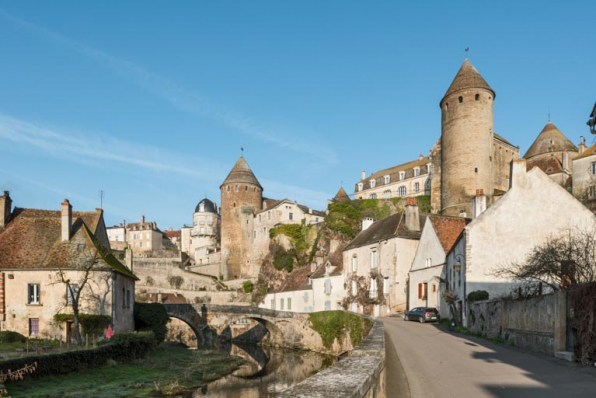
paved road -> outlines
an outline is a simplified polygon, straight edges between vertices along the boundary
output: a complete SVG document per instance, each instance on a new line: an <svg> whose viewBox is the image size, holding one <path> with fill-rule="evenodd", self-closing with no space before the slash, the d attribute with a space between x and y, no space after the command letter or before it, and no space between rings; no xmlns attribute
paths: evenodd
<svg viewBox="0 0 596 398"><path fill-rule="evenodd" d="M391 398L408 398L408 394L413 398L443 398L447 397L468 398L511 398L515 397L534 398L549 398L596 397L596 369L580 366L546 356L530 353L501 344L494 344L485 340L447 332L442 326L434 324L420 324L416 322L406 322L399 318L383 318L387 341L387 396Z"/></svg>

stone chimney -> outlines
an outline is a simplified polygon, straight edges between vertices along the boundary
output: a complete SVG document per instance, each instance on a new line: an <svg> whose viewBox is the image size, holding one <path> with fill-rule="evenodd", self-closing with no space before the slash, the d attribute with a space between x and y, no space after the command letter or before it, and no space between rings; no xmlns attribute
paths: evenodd
<svg viewBox="0 0 596 398"><path fill-rule="evenodd" d="M585 138L582 136L580 136L580 144L578 145L579 153L580 154L581 154L587 149L586 142Z"/></svg>
<svg viewBox="0 0 596 398"><path fill-rule="evenodd" d="M143 214L140 219L140 223L143 224L145 223L145 217Z"/></svg>
<svg viewBox="0 0 596 398"><path fill-rule="evenodd" d="M9 195L9 191L4 191L4 194L0 198L0 229L5 228L10 218L11 213L12 201Z"/></svg>
<svg viewBox="0 0 596 398"><path fill-rule="evenodd" d="M133 254L131 249L130 248L126 248L125 251L125 264L133 273Z"/></svg>
<svg viewBox="0 0 596 398"><path fill-rule="evenodd" d="M486 197L484 194L483 189L477 189L476 191L476 195L473 199L473 214L472 216L474 219L480 215L480 214L486 210L487 204Z"/></svg>
<svg viewBox="0 0 596 398"><path fill-rule="evenodd" d="M67 198L61 204L61 232L62 242L69 241L71 236L72 222L72 207Z"/></svg>
<svg viewBox="0 0 596 398"><path fill-rule="evenodd" d="M366 230L367 229L373 224L374 220L373 218L369 217L362 219L362 231Z"/></svg>
<svg viewBox="0 0 596 398"><path fill-rule="evenodd" d="M420 224L419 209L417 205L417 201L415 197L406 197L405 216L405 226L411 231L420 231Z"/></svg>
<svg viewBox="0 0 596 398"><path fill-rule="evenodd" d="M361 172L361 180L364 180L366 178L366 174L364 170Z"/></svg>
<svg viewBox="0 0 596 398"><path fill-rule="evenodd" d="M526 176L526 159L515 159L511 161L510 180L509 188L521 187L522 188L526 186L527 177Z"/></svg>
<svg viewBox="0 0 596 398"><path fill-rule="evenodd" d="M563 170L568 172L570 168L569 165L569 155L567 151L565 149L562 154L562 164Z"/></svg>

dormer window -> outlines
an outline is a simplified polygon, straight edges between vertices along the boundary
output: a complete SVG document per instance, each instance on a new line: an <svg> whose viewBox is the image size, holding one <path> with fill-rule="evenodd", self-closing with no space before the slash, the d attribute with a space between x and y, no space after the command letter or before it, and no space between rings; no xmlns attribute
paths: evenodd
<svg viewBox="0 0 596 398"><path fill-rule="evenodd" d="M415 168L414 169L414 176L419 176L420 174L420 169L421 168L417 167Z"/></svg>
<svg viewBox="0 0 596 398"><path fill-rule="evenodd" d="M359 192L363 190L363 183L358 183L358 190Z"/></svg>
<svg viewBox="0 0 596 398"><path fill-rule="evenodd" d="M370 187L373 188L374 188L376 184L376 180L375 179L371 179L373 180L370 180Z"/></svg>
<svg viewBox="0 0 596 398"><path fill-rule="evenodd" d="M389 184L390 182L390 176L388 175L386 176L384 176L384 184Z"/></svg>
<svg viewBox="0 0 596 398"><path fill-rule="evenodd" d="M399 172L399 178L400 180L404 180L405 178L405 173L406 172L403 171Z"/></svg>

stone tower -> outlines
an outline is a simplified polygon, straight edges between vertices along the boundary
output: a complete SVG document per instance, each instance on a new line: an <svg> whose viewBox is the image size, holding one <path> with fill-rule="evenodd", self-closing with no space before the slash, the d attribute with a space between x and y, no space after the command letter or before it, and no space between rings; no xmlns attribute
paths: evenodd
<svg viewBox="0 0 596 398"><path fill-rule="evenodd" d="M468 215L472 215L472 201L477 189L481 189L491 200L493 189L492 169L493 133L493 102L496 94L467 58L440 102L442 118L442 130L440 146L441 159L440 180L440 213L447 215L460 215L463 211Z"/></svg>
<svg viewBox="0 0 596 398"><path fill-rule="evenodd" d="M262 208L262 187L242 155L236 163L220 187L221 193L221 236L222 262L225 279L235 279L244 275L248 276L252 275L252 265L250 261L253 244L254 214Z"/></svg>

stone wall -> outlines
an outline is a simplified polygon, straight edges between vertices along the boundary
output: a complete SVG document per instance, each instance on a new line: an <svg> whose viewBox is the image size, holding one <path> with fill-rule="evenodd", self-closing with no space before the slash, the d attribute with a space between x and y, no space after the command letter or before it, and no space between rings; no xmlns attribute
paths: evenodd
<svg viewBox="0 0 596 398"><path fill-rule="evenodd" d="M558 351L565 350L566 330L566 292L558 292L553 294L530 299L518 300L493 300L469 304L468 327L472 332L481 334L489 338L501 337L511 344L523 348L553 356Z"/></svg>
<svg viewBox="0 0 596 398"><path fill-rule="evenodd" d="M379 321L375 321L371 330L366 338L352 351L348 357L339 361L331 367L324 370L296 385L287 389L277 396L280 398L288 398L292 397L311 398L326 396L333 397L360 398L385 398L385 345L383 324Z"/></svg>

